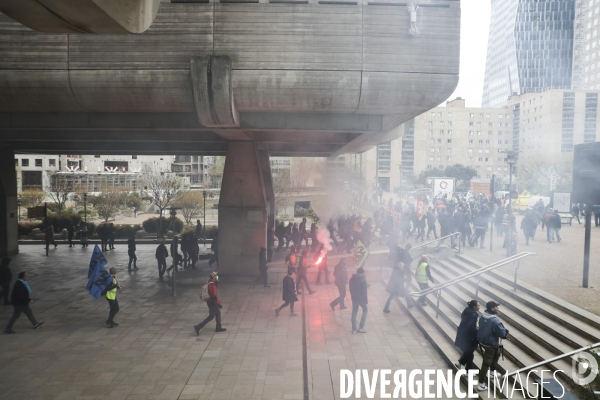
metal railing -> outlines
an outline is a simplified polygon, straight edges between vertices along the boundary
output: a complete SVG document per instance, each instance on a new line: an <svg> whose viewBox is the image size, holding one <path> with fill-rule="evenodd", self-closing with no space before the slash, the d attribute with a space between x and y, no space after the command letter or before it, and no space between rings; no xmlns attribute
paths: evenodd
<svg viewBox="0 0 600 400"><path fill-rule="evenodd" d="M411 251L415 249L416 249L428 246L430 244L437 242L439 242L448 238L451 238L451 241L453 236L457 236L458 244L458 254L460 254L461 250L461 234L460 232L456 232L449 235L444 236L429 242L424 243L417 246L411 247Z"/></svg>
<svg viewBox="0 0 600 400"><path fill-rule="evenodd" d="M475 297L478 297L479 286L480 282L479 275L485 273L512 262L514 265L515 274L514 281L514 289L516 292L517 284L517 272L520 265L520 259L537 254L532 252L522 252L489 265L467 273L445 282L430 288L417 292L411 292L410 295L414 297L418 297L425 296L432 293L436 293L437 300L436 311L436 319L439 314L439 305L441 297L441 290L470 278L475 278L476 288L476 292Z"/></svg>
<svg viewBox="0 0 600 400"><path fill-rule="evenodd" d="M553 357L525 367L515 371L506 374L505 376L508 377L519 374L526 371L548 364L561 359L572 356L584 351L590 350L597 347L600 347L600 341L599 343L591 344L582 348Z"/></svg>

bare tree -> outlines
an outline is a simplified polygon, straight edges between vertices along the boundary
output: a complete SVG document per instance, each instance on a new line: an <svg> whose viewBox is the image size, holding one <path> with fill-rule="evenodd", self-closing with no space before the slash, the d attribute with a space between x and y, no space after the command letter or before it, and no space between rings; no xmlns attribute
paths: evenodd
<svg viewBox="0 0 600 400"><path fill-rule="evenodd" d="M50 183L45 188L46 192L57 205L58 213L60 219L62 210L63 210L68 199L69 194L74 191L74 186L73 182L65 177L58 174L53 174L55 175L50 176Z"/></svg>
<svg viewBox="0 0 600 400"><path fill-rule="evenodd" d="M103 218L105 222L108 222L108 219L116 215L119 210L119 201L120 193L113 191L104 191L99 195L90 197L89 201L93 204L95 209L99 216L99 217Z"/></svg>
<svg viewBox="0 0 600 400"><path fill-rule="evenodd" d="M183 183L181 178L173 174L156 172L147 172L142 175L141 180L144 187L148 192L154 203L159 209L159 227L158 231L160 235L162 231L162 221L163 211L170 206L180 198L183 192Z"/></svg>
<svg viewBox="0 0 600 400"><path fill-rule="evenodd" d="M22 191L20 197L21 197L22 205L26 208L36 207L42 203L46 195L42 190L36 189L27 189Z"/></svg>
<svg viewBox="0 0 600 400"><path fill-rule="evenodd" d="M225 158L227 157L221 156L214 156L214 163L210 166L209 173L212 188L216 186L214 184L218 182L218 187L221 187L221 183L222 181L225 163Z"/></svg>
<svg viewBox="0 0 600 400"><path fill-rule="evenodd" d="M203 215L203 203L204 199L201 191L185 191L181 196L174 204L174 206L181 209L181 212L187 225L193 224L193 219Z"/></svg>
<svg viewBox="0 0 600 400"><path fill-rule="evenodd" d="M289 170L280 170L276 175L272 177L275 203L275 216L279 215L280 212L284 210L292 204L291 182L290 181Z"/></svg>

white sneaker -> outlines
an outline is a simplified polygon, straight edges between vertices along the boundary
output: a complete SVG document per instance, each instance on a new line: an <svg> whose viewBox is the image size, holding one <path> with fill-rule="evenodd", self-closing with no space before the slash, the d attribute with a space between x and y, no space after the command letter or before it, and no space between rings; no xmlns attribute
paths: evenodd
<svg viewBox="0 0 600 400"><path fill-rule="evenodd" d="M352 333L354 334L358 333L358 330L353 330Z"/></svg>
<svg viewBox="0 0 600 400"><path fill-rule="evenodd" d="M482 391L486 390L487 389L487 385L484 383L479 383L477 387L477 390Z"/></svg>
<svg viewBox="0 0 600 400"><path fill-rule="evenodd" d="M357 332L360 333L367 333L367 332L366 330L361 328L362 329L358 329Z"/></svg>
<svg viewBox="0 0 600 400"><path fill-rule="evenodd" d="M501 378L502 376L503 375L496 371L488 371L488 377L489 377L493 379L494 377Z"/></svg>
<svg viewBox="0 0 600 400"><path fill-rule="evenodd" d="M461 362L456 361L458 362L454 363L454 366L459 370L460 370L464 367L459 363Z"/></svg>

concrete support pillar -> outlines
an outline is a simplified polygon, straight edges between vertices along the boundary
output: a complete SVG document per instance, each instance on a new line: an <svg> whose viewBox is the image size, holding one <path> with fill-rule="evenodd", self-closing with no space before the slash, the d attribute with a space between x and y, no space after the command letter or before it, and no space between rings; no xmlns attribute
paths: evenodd
<svg viewBox="0 0 600 400"><path fill-rule="evenodd" d="M249 141L241 142L232 141L228 145L219 203L219 250L219 270L222 275L258 275L258 254L261 247L266 247L267 224L274 195L271 183L271 175L267 152L258 150L255 143Z"/></svg>
<svg viewBox="0 0 600 400"><path fill-rule="evenodd" d="M18 222L17 199L17 185L14 155L13 151L0 151L0 257L18 254Z"/></svg>

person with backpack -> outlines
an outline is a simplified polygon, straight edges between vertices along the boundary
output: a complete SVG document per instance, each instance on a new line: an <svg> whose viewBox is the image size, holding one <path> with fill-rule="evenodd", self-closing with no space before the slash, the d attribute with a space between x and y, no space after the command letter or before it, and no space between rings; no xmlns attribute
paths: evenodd
<svg viewBox="0 0 600 400"><path fill-rule="evenodd" d="M117 269L113 267L109 270L112 280L105 290L105 297L109 304L109 316L105 323L108 329L120 325L114 321L114 318L119 311L119 305L117 299L117 290L122 288L116 278Z"/></svg>
<svg viewBox="0 0 600 400"><path fill-rule="evenodd" d="M477 335L479 343L483 349L483 359L482 366L479 373L479 381L477 389L481 391L487 389L486 381L489 370L492 378L496 376L500 377L500 375L496 370L498 367L498 361L503 348L500 343L500 339L507 339L509 332L501 323L497 316L499 304L493 301L486 303L486 310L479 319L479 329Z"/></svg>
<svg viewBox="0 0 600 400"><path fill-rule="evenodd" d="M461 314L461 321L458 327L455 341L455 345L462 351L462 355L455 365L460 371L464 365L467 370L478 368L473 364L474 354L478 345L478 335L477 323L479 315L480 304L475 300L471 300Z"/></svg>
<svg viewBox="0 0 600 400"><path fill-rule="evenodd" d="M164 243L164 241L161 241L161 242L158 246L155 252L155 256L157 260L158 264L158 267L159 279L162 280L167 267L166 262L166 258L169 256L168 251Z"/></svg>
<svg viewBox="0 0 600 400"><path fill-rule="evenodd" d="M364 328L368 312L368 306L367 285L364 268L360 267L352 277L349 282L349 287L352 303L352 312L351 317L352 329L352 333L364 333L368 332ZM362 308L362 314L360 322L357 328L357 316L359 307Z"/></svg>
<svg viewBox="0 0 600 400"><path fill-rule="evenodd" d="M271 286L267 285L268 275L267 271L268 271L267 261L266 254L266 249L261 246L258 257L259 264L259 268L260 276L256 280L252 282L252 286L255 287L257 283L263 281L264 287L265 289Z"/></svg>
<svg viewBox="0 0 600 400"><path fill-rule="evenodd" d="M330 303L330 306L334 312L335 306L339 304L340 306L340 310L343 310L347 308L344 303L345 298L346 294L346 286L348 283L348 273L346 268L347 260L343 257L338 264L334 268L333 274L335 279L335 284L338 288L339 296Z"/></svg>
<svg viewBox="0 0 600 400"><path fill-rule="evenodd" d="M212 271L210 275L207 284L203 286L201 293L201 299L206 302L209 309L209 316L203 320L200 324L193 326L198 337L201 329L214 318L216 321L216 328L215 332L223 332L227 330L221 326L221 314L220 310L223 306L217 296L218 291L217 288L219 279L217 271Z"/></svg>
<svg viewBox="0 0 600 400"><path fill-rule="evenodd" d="M298 299L296 293L296 286L293 280L292 276L294 272L294 269L290 267L287 272L287 275L283 279L283 291L282 298L285 303L275 309L275 312L278 317L281 310L289 305L290 307L290 316L294 316L298 315L294 313L294 304Z"/></svg>
<svg viewBox="0 0 600 400"><path fill-rule="evenodd" d="M14 309L13 314L3 334L14 334L15 332L11 330L14 324L23 312L27 316L33 327L33 329L37 329L42 326L45 322L38 323L34 316L29 304L33 304L34 300L30 298L31 289L27 280L26 272L20 272L18 275L18 279L14 284L11 296L11 302Z"/></svg>

